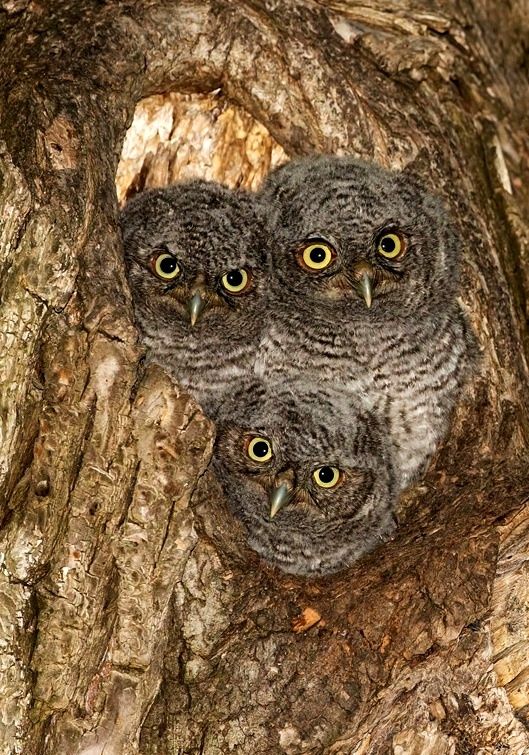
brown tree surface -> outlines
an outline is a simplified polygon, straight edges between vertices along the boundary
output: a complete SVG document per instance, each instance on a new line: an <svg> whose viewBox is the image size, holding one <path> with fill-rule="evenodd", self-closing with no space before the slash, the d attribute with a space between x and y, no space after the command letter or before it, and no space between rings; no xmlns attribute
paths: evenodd
<svg viewBox="0 0 529 755"><path fill-rule="evenodd" d="M0 5L2 40L0 147L2 158L0 256L0 752L33 755L299 754L384 755L529 753L529 579L526 565L529 540L527 309L529 261L527 20L523 0L502 4L487 0L375 0L366 5L354 0L209 0L5 0ZM403 496L399 506L400 526L394 539L341 575L312 581L280 575L249 551L207 468L215 429L193 401L158 368L143 369L124 273L117 223L116 173L125 135L139 101L117 176L119 196L193 173L255 187L271 165L289 156L319 151L353 154L393 167L412 166L446 199L462 226L465 240L463 297L483 349L482 364L455 414L450 433L423 480Z"/></svg>

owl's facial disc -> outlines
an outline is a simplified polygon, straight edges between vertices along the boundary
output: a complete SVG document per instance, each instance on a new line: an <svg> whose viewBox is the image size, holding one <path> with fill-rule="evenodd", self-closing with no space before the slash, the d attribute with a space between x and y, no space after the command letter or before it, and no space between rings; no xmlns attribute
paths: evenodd
<svg viewBox="0 0 529 755"><path fill-rule="evenodd" d="M386 261L381 264L373 264L366 259L361 260L353 266L353 275L354 285L358 293L364 300L367 307L371 307L373 298L396 281L399 274L398 269L389 267L391 263L398 263L405 254L407 247L406 237L394 226L390 226L383 229L377 234L375 245L377 260Z"/></svg>
<svg viewBox="0 0 529 755"><path fill-rule="evenodd" d="M194 283L191 291L192 295L188 305L191 326L194 326L206 307L209 305L217 304L222 306L227 304L226 300L215 291L210 291L205 287L205 277L201 274L197 278ZM250 269L240 268L230 270L221 277L220 282L220 287L224 295L231 298L238 297L247 293L251 290L253 280L253 276Z"/></svg>
<svg viewBox="0 0 529 755"><path fill-rule="evenodd" d="M241 296L250 291L253 283L253 276L250 269L238 268L229 271L221 277L219 287L224 295L207 285L204 273L199 273L191 285L188 293L187 308L190 324L194 327L206 309L214 306L227 307L226 297L232 298ZM175 298L179 297L181 293L174 291Z"/></svg>
<svg viewBox="0 0 529 755"><path fill-rule="evenodd" d="M292 502L299 503L305 500L317 505L310 491L303 486L296 487L295 474L292 468L282 472L276 476L269 496L270 512L270 519L274 518L279 511ZM315 468L312 473L312 484L316 491L323 489L329 491L338 487L344 480L344 473L339 467L324 465Z"/></svg>
<svg viewBox="0 0 529 755"><path fill-rule="evenodd" d="M187 298L187 309L191 325L194 326L204 309L207 302L205 294L205 280L202 274L198 275L193 283L190 298L184 288L176 282L182 273L182 269L176 257L167 245L162 245L154 251L149 261L149 268L155 276L170 286L166 291L174 300L184 305Z"/></svg>
<svg viewBox="0 0 529 755"><path fill-rule="evenodd" d="M374 298L394 287L401 276L399 265L407 250L407 238L393 222L378 231L369 245L348 271L342 269L345 262L344 254L340 258L337 244L330 241L322 233L313 233L294 245L294 257L299 267L310 276L316 278L325 296L337 300L356 292L370 309Z"/></svg>

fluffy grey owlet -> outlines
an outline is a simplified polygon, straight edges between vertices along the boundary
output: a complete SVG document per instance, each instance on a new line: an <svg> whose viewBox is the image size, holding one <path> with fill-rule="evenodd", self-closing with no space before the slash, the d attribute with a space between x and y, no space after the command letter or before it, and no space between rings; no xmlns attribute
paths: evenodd
<svg viewBox="0 0 529 755"><path fill-rule="evenodd" d="M233 513L245 526L250 547L265 559L286 572L302 575L324 575L343 569L381 542L394 528L392 509L395 495L389 445L375 418L367 412L356 411L341 405L340 394L332 396L318 388L291 393L284 387L253 384L235 394L224 404L219 415L213 466Z"/></svg>
<svg viewBox="0 0 529 755"><path fill-rule="evenodd" d="M260 194L269 219L274 274L271 305L276 314L264 340L256 372L342 386L355 406L360 401L377 415L388 428L395 447L395 465L402 488L420 472L446 430L449 415L473 359L474 340L457 299L462 245L440 201L419 187L406 173L396 173L347 157L317 156L290 163L271 173Z"/></svg>
<svg viewBox="0 0 529 755"><path fill-rule="evenodd" d="M162 366L193 393L206 411L214 416L219 395L250 369L253 364L263 321L262 300L267 283L263 228L256 213L254 195L234 191L213 182L195 180L141 193L126 204L120 216L128 278L132 293L137 323L148 351L148 357Z"/></svg>

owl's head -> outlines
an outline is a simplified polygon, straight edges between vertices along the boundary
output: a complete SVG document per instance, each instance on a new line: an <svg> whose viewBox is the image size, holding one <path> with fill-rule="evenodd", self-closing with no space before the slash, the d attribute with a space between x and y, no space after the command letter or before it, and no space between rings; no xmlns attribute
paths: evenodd
<svg viewBox="0 0 529 755"><path fill-rule="evenodd" d="M346 567L376 544L392 527L391 507L393 502L394 486L389 451L374 417L342 406L340 396L324 395L321 390L300 389L295 396L288 392L254 385L225 403L222 409L214 458L214 467L222 483L230 507L246 527L249 545L266 559L287 572L301 574L326 574Z"/></svg>
<svg viewBox="0 0 529 755"><path fill-rule="evenodd" d="M136 196L125 205L120 218L129 280L140 317L159 322L161 326L177 326L178 332L198 332L219 326L224 335L255 321L254 311L266 286L267 260L263 242L264 236L252 194L234 191L213 182L194 180L159 189L148 190Z"/></svg>
<svg viewBox="0 0 529 755"><path fill-rule="evenodd" d="M453 303L458 289L458 260L461 244L440 201L425 191L405 172L397 173L348 157L316 156L292 162L274 171L265 182L260 195L269 217L274 269L279 286L323 316L329 310L346 320L371 307L373 317L399 316L404 317L445 310L448 303Z"/></svg>

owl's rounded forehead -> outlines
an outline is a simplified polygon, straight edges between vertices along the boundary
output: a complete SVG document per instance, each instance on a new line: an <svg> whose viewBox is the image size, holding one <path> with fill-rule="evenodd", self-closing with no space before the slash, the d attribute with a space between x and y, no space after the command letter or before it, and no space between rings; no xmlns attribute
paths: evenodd
<svg viewBox="0 0 529 755"><path fill-rule="evenodd" d="M337 396L335 401L320 388L312 390L298 389L295 394L278 389L265 391L249 388L245 394L238 394L227 408L230 420L236 424L242 432L260 434L270 439L276 452L283 460L298 464L322 461L347 464L355 462L359 447L367 449L377 448L378 427L370 422L369 416L355 409Z"/></svg>
<svg viewBox="0 0 529 755"><path fill-rule="evenodd" d="M244 263L259 267L265 263L265 255L263 245L264 234L261 229L261 223L253 197L246 193L232 191L226 187L211 182L195 181L144 192L129 202L122 211L121 222L126 249L146 256L153 247L165 245L186 261L196 261L207 268L224 268L228 265L237 266Z"/></svg>
<svg viewBox="0 0 529 755"><path fill-rule="evenodd" d="M388 221L397 221L413 227L430 225L432 214L437 216L444 211L439 200L402 175L355 159L325 156L312 158L290 163L273 173L263 191L263 197L274 209L273 218L279 227L287 229L297 235L319 230L339 233L348 228L360 232L371 232Z"/></svg>

